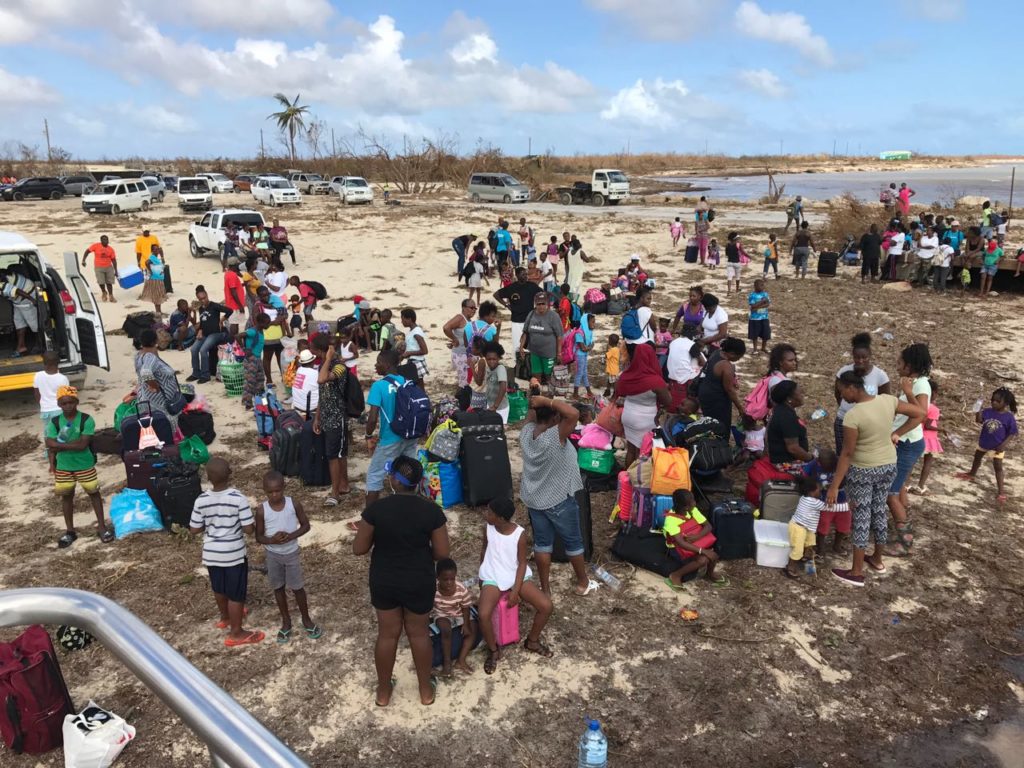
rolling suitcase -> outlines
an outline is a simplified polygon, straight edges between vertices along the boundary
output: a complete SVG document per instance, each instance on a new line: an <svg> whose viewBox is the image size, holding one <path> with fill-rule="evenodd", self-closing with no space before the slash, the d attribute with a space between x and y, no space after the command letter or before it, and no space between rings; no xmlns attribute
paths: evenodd
<svg viewBox="0 0 1024 768"><path fill-rule="evenodd" d="M577 493L575 497L579 508L579 518L584 550L584 558L587 562L591 561L593 553L592 517L590 499L590 492L585 488ZM564 544L556 531L552 556L552 561L562 563L569 562L569 558L566 554Z"/></svg>
<svg viewBox="0 0 1024 768"><path fill-rule="evenodd" d="M504 426L500 415L493 411L455 412L453 417L462 432L460 451L460 462L462 469L464 503L472 507L484 504L497 497L512 497L512 477Z"/></svg>
<svg viewBox="0 0 1024 768"><path fill-rule="evenodd" d="M300 476L304 486L318 487L329 486L331 483L328 460L326 454L326 445L324 433L316 434L313 430L313 423L310 419L303 424L299 440L299 452Z"/></svg>
<svg viewBox="0 0 1024 768"><path fill-rule="evenodd" d="M300 438L305 421L295 410L287 410L281 412L278 418L277 427L271 436L271 443L269 455L271 467L287 477L296 477L300 475L301 467L299 458L300 452Z"/></svg>
<svg viewBox="0 0 1024 768"><path fill-rule="evenodd" d="M832 277L836 276L839 257L837 252L821 252L818 258L817 271L818 275L824 277Z"/></svg>
<svg viewBox="0 0 1024 768"><path fill-rule="evenodd" d="M161 411L153 411L148 403L137 403L138 413L127 416L122 420L120 430L122 435L124 452L137 451L139 447L141 429L151 423L158 439L167 446L173 445L173 430L168 416Z"/></svg>
<svg viewBox="0 0 1024 768"><path fill-rule="evenodd" d="M800 494L795 481L769 480L761 485L760 502L761 519L765 520L788 523L796 509L800 498Z"/></svg>
<svg viewBox="0 0 1024 768"><path fill-rule="evenodd" d="M187 529L195 501L202 492L199 473L193 465L184 465L180 467L169 466L156 474L154 490L151 495L154 503L161 515L165 528L170 529L174 523Z"/></svg>
<svg viewBox="0 0 1024 768"><path fill-rule="evenodd" d="M752 558L756 555L756 543L754 535L754 510L752 505L742 500L732 499L715 505L712 510L711 519L713 532L716 537L715 549L721 560Z"/></svg>
<svg viewBox="0 0 1024 768"><path fill-rule="evenodd" d="M126 471L127 487L140 490L146 490L152 498L155 491L155 480L160 471L169 466L174 466L182 464L177 446L167 445L160 449L152 448L127 451L122 455Z"/></svg>
<svg viewBox="0 0 1024 768"><path fill-rule="evenodd" d="M699 252L699 246L694 242L688 242L684 254L684 262L692 264L698 262Z"/></svg>

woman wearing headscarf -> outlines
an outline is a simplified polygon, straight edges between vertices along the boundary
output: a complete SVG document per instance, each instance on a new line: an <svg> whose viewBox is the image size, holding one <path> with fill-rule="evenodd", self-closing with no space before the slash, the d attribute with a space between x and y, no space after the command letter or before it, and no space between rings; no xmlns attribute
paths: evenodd
<svg viewBox="0 0 1024 768"><path fill-rule="evenodd" d="M628 366L618 379L615 395L623 399L622 423L627 443L626 466L630 466L638 455L644 436L656 427L658 408L670 408L672 399L653 348L646 343L629 346L631 356Z"/></svg>

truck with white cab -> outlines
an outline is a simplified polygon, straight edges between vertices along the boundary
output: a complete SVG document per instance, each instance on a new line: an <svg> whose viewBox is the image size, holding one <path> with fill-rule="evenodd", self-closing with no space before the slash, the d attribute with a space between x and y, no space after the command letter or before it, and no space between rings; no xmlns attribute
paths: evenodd
<svg viewBox="0 0 1024 768"><path fill-rule="evenodd" d="M590 204L598 207L607 205L616 205L621 201L629 197L630 185L628 178L620 170L612 169L598 169L593 172L591 182L576 181L571 187L559 187L555 189L555 196L563 205L582 204Z"/></svg>

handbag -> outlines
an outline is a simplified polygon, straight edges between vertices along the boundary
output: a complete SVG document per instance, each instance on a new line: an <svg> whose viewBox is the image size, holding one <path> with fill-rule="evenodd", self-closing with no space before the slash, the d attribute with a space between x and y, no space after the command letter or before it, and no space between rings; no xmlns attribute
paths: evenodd
<svg viewBox="0 0 1024 768"><path fill-rule="evenodd" d="M452 462L458 459L461 442L461 431L454 420L448 419L437 426L430 434L425 444L426 450L443 461Z"/></svg>
<svg viewBox="0 0 1024 768"><path fill-rule="evenodd" d="M622 415L623 407L612 400L605 405L600 412L594 422L596 424L615 436L624 437L624 429L622 423Z"/></svg>
<svg viewBox="0 0 1024 768"><path fill-rule="evenodd" d="M183 462L194 464L204 464L208 462L210 458L209 451L201 436L196 433L182 440L178 445L179 455Z"/></svg>
<svg viewBox="0 0 1024 768"><path fill-rule="evenodd" d="M164 276L163 280L166 293L173 293L173 289L171 273L171 269L169 265L165 264L164 267Z"/></svg>
<svg viewBox="0 0 1024 768"><path fill-rule="evenodd" d="M651 493L655 495L666 495L671 496L675 491L680 489L691 490L692 486L690 475L689 460L689 452L684 448L673 447L669 448L655 448L652 453L652 468Z"/></svg>
<svg viewBox="0 0 1024 768"><path fill-rule="evenodd" d="M518 379L528 381L531 379L531 374L528 355L522 352L517 352L517 363L515 371L515 378Z"/></svg>
<svg viewBox="0 0 1024 768"><path fill-rule="evenodd" d="M138 450L149 448L159 448L163 446L163 441L160 440L156 433L153 423L153 418L151 414L149 417L139 417L139 435Z"/></svg>

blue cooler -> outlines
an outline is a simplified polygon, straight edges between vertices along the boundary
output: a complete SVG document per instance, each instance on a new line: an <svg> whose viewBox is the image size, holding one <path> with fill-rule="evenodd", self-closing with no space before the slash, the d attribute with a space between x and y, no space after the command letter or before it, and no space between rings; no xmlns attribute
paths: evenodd
<svg viewBox="0 0 1024 768"><path fill-rule="evenodd" d="M145 279L142 270L136 269L125 271L119 271L118 276L118 283L121 289L128 289L142 285Z"/></svg>

